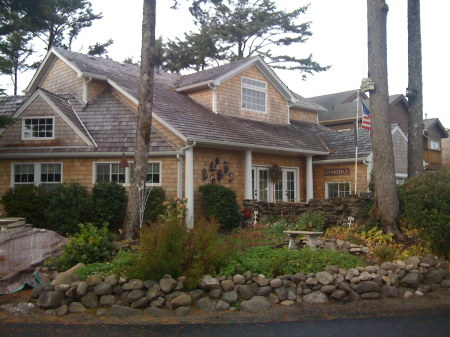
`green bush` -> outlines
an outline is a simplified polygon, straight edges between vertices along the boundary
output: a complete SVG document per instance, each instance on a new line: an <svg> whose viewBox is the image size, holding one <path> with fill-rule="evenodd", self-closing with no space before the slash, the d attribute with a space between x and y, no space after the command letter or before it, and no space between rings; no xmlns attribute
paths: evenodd
<svg viewBox="0 0 450 337"><path fill-rule="evenodd" d="M325 230L326 219L325 214L323 211L310 211L301 214L298 219L298 226L299 230L304 231L317 231L319 232Z"/></svg>
<svg viewBox="0 0 450 337"><path fill-rule="evenodd" d="M46 212L49 228L63 234L72 234L78 231L78 224L88 221L91 207L91 198L86 188L77 183L59 185L50 195Z"/></svg>
<svg viewBox="0 0 450 337"><path fill-rule="evenodd" d="M48 203L48 193L43 190L43 188L32 185L23 185L7 191L1 198L1 202L3 205L7 216L20 217L25 217L28 223L32 224L36 227L41 228L48 228L47 223L47 219L45 213Z"/></svg>
<svg viewBox="0 0 450 337"><path fill-rule="evenodd" d="M410 228L419 230L420 234L426 242L430 250L435 254L439 256L446 257L450 256L450 174L450 170L440 170L438 171L429 171L407 180L403 186L404 216L406 222Z"/></svg>
<svg viewBox="0 0 450 337"><path fill-rule="evenodd" d="M127 198L125 188L121 185L114 182L100 182L93 185L92 196L92 222L97 226L102 226L105 222L109 224L110 229L117 230L122 227L124 221L126 208Z"/></svg>
<svg viewBox="0 0 450 337"><path fill-rule="evenodd" d="M79 232L69 237L69 242L63 246L61 255L56 258L55 264L58 270L61 271L67 270L78 263L91 264L96 262L100 262L108 260L113 256L115 251L113 241L113 237L106 224L102 228L98 228L90 223L85 224L78 224Z"/></svg>
<svg viewBox="0 0 450 337"><path fill-rule="evenodd" d="M164 214L164 208L163 204L166 198L165 190L161 187L153 187L149 195L146 206L145 210L144 219L147 222L154 223L159 219L160 215Z"/></svg>
<svg viewBox="0 0 450 337"><path fill-rule="evenodd" d="M222 185L208 184L199 187L199 191L202 193L202 204L205 210L206 217L210 219L214 218L220 223L222 228L230 229L239 225L241 220L239 209L236 199L236 193L231 189Z"/></svg>
<svg viewBox="0 0 450 337"><path fill-rule="evenodd" d="M384 262L389 262L394 260L396 256L397 252L397 250L393 247L386 245L381 245L383 246L379 246L374 249L374 255L377 259L377 263L381 265Z"/></svg>
<svg viewBox="0 0 450 337"><path fill-rule="evenodd" d="M345 252L337 252L323 249L313 250L306 248L299 250L290 250L283 248L274 249L266 246L248 248L244 253L240 252L231 259L226 266L221 269L219 273L221 275L231 276L237 273L243 274L246 270L255 273L261 273L268 277L275 277L279 275L291 275L300 272L307 273L323 271L327 265L334 265L346 269L364 265L364 262L357 257Z"/></svg>

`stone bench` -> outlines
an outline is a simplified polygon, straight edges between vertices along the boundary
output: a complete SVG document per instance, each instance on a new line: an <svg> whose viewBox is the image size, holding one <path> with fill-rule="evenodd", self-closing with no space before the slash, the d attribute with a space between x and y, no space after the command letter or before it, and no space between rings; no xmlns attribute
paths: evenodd
<svg viewBox="0 0 450 337"><path fill-rule="evenodd" d="M316 250L318 237L322 236L323 232L301 231L283 231L284 234L288 235L289 241L288 249L292 249L294 250L298 249L298 247L295 241L298 235L304 235L307 239L307 246L311 248L312 250Z"/></svg>
<svg viewBox="0 0 450 337"><path fill-rule="evenodd" d="M12 230L26 226L26 218L14 217L9 217L5 218L0 218L0 227L1 231Z"/></svg>

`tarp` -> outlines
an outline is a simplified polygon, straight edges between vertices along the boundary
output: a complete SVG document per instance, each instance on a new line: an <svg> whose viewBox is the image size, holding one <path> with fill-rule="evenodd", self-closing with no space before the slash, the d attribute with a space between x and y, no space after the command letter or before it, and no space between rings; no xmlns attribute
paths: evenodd
<svg viewBox="0 0 450 337"><path fill-rule="evenodd" d="M19 291L26 285L33 287L40 281L38 273L42 265L43 261L49 257L58 255L63 244L67 242L67 239L52 231L33 228L25 228L18 230L9 230L0 232L0 294L7 294Z"/></svg>

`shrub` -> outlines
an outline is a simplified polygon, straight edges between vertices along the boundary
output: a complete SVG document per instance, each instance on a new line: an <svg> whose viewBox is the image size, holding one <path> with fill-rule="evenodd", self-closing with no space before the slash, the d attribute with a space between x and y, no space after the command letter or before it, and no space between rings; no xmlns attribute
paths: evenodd
<svg viewBox="0 0 450 337"><path fill-rule="evenodd" d="M323 231L325 228L326 220L325 213L322 211L310 211L301 214L298 219L298 226L299 230L304 231Z"/></svg>
<svg viewBox="0 0 450 337"><path fill-rule="evenodd" d="M93 185L92 196L92 222L97 226L101 226L106 222L112 230L116 230L122 227L124 221L125 215L127 198L125 188L122 186L114 182L100 182Z"/></svg>
<svg viewBox="0 0 450 337"><path fill-rule="evenodd" d="M334 265L346 269L364 265L363 261L355 256L345 252L337 252L323 249L313 250L306 248L299 250L289 250L284 248L274 249L264 246L254 247L247 249L244 253L235 254L225 267L220 270L219 274L229 276L247 271L254 273L261 273L268 277L275 277L278 275L291 275L298 272L309 273L323 271L327 265Z"/></svg>
<svg viewBox="0 0 450 337"><path fill-rule="evenodd" d="M144 219L145 221L153 223L157 221L160 215L164 214L164 208L163 204L166 198L165 190L161 187L153 187L149 195L146 206L145 210Z"/></svg>
<svg viewBox="0 0 450 337"><path fill-rule="evenodd" d="M91 199L86 188L77 183L59 185L50 195L46 214L49 228L64 234L72 234L77 232L79 227L76 225L88 221L91 207Z"/></svg>
<svg viewBox="0 0 450 337"><path fill-rule="evenodd" d="M33 185L23 185L7 191L1 198L1 202L3 205L7 216L24 217L27 219L27 223L31 223L36 227L43 228L47 228L47 221L45 213L48 203L48 193L41 188Z"/></svg>
<svg viewBox="0 0 450 337"><path fill-rule="evenodd" d="M403 186L403 197L405 210L403 215L410 228L419 230L420 234L425 240L428 247L434 254L445 257L450 257L450 192L450 170L433 171L425 172L418 176L408 179Z"/></svg>
<svg viewBox="0 0 450 337"><path fill-rule="evenodd" d="M79 232L74 235L69 237L69 242L63 246L61 255L56 258L55 264L58 270L63 271L68 269L78 263L90 264L97 262L105 261L111 258L114 254L113 236L109 230L106 224L101 228L96 228L91 222L86 224L79 224Z"/></svg>
<svg viewBox="0 0 450 337"><path fill-rule="evenodd" d="M377 263L380 264L387 261L392 261L396 258L397 250L393 247L387 245L383 245L375 248L373 252L374 252L374 254L377 259Z"/></svg>
<svg viewBox="0 0 450 337"><path fill-rule="evenodd" d="M202 202L205 212L206 217L210 219L213 218L217 219L221 225L221 227L229 229L237 226L240 224L241 218L238 205L236 199L236 192L229 188L221 185L206 184L199 187L199 192L201 192L203 197Z"/></svg>

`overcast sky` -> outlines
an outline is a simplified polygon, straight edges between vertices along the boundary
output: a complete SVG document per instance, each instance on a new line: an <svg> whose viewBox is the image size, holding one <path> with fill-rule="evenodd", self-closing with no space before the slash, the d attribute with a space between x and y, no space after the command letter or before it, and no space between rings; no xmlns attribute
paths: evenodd
<svg viewBox="0 0 450 337"><path fill-rule="evenodd" d="M275 71L288 87L305 97L320 95L359 88L362 78L367 77L367 51L366 0L310 0L311 5L307 13L302 16L302 21L312 21L311 28L313 35L306 43L291 47L284 51L296 56L305 57L312 53L314 59L322 65L332 65L331 70L308 77L306 81L301 81L301 75L294 71ZM450 0L429 0L421 2L424 105L424 112L428 118L438 117L445 127L450 127L450 110L445 101L445 85L450 81L448 35L450 31L450 21L448 17L450 10ZM112 38L115 43L108 49L110 58L121 62L127 57L139 59L141 44L142 0L91 0L95 12L103 12L103 18L84 31L73 44L73 51L86 52L89 45ZM390 9L388 15L388 70L390 94L404 94L408 83L407 46L407 0L387 0ZM170 9L173 0L157 0L157 35L167 39L179 36L195 28L186 5L177 10ZM280 8L293 9L296 4L303 5L309 1L277 0ZM20 77L19 89L24 89L33 75L27 74ZM0 86L5 87L8 81L3 76ZM39 56L44 56L42 51Z"/></svg>

